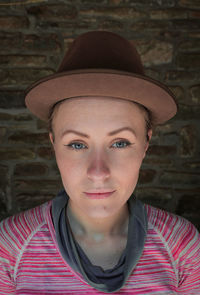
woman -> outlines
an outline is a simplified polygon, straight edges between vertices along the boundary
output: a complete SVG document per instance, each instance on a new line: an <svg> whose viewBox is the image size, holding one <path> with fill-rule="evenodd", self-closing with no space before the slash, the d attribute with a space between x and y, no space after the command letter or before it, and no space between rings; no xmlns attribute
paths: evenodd
<svg viewBox="0 0 200 295"><path fill-rule="evenodd" d="M0 294L101 294L105 293L126 294L200 294L200 241L198 231L185 219L141 203L134 195L140 168L152 135L152 126L166 122L175 115L177 108L173 95L166 87L158 82L144 76L142 65L135 48L126 40L115 34L107 32L89 32L76 39L67 53L57 73L41 80L28 89L26 97L27 107L38 117L49 122L49 134L62 180L64 189L52 201L1 222Z"/></svg>

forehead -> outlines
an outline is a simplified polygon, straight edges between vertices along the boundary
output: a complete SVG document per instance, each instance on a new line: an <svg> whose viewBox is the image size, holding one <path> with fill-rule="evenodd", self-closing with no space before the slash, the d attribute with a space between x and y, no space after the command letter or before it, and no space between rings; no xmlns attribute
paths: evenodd
<svg viewBox="0 0 200 295"><path fill-rule="evenodd" d="M50 124L55 133L59 132L59 133L67 127L71 129L76 129L89 132L99 133L107 132L108 128L110 131L126 126L132 127L138 132L145 130L147 114L143 107L138 105L131 101L126 100L117 98L97 97L80 97L76 98L67 99L61 102L55 107Z"/></svg>
<svg viewBox="0 0 200 295"><path fill-rule="evenodd" d="M131 101L119 98L107 97L80 97L76 98L72 98L64 100L58 103L54 108L53 113L54 118L58 112L60 116L61 115L65 114L69 116L76 113L80 116L87 116L89 117L92 113L96 112L96 114L105 116L108 115L120 115L121 118L123 114L124 115L128 116L129 114L132 118L133 114L138 114L144 116L146 112L144 108L140 105Z"/></svg>

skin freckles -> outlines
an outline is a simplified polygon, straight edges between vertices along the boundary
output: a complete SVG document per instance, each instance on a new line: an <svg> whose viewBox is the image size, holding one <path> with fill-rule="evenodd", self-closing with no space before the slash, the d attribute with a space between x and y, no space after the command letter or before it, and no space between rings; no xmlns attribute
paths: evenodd
<svg viewBox="0 0 200 295"><path fill-rule="evenodd" d="M144 112L135 104L129 101L114 98L94 97L79 98L69 99L61 103L56 109L53 118L53 134L50 132L50 137L55 153L57 163L61 176L64 187L70 198L68 207L70 212L71 220L74 220L73 225L77 232L82 233L95 235L103 233L103 237L124 231L124 224L127 224L128 209L127 208L127 201L134 190L138 180L139 171L149 143L146 139L145 118ZM103 199L91 199L83 192L91 192L99 189L103 189L114 192L110 197ZM125 130L111 136L107 134L123 127L129 127L134 131ZM86 134L87 138L69 131L73 130ZM148 134L151 138L151 129Z"/></svg>

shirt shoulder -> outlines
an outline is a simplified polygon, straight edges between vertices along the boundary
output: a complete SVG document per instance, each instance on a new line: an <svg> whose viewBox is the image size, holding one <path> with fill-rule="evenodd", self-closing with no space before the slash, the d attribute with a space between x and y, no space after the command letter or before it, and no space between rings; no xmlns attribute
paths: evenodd
<svg viewBox="0 0 200 295"><path fill-rule="evenodd" d="M198 231L193 224L184 218L179 216L172 213L167 212L163 210L155 208L149 205L145 205L147 212L148 220L149 236L153 236L155 235L160 238L171 259L174 269L177 274L178 283L178 289L181 294L200 294L200 236Z"/></svg>
<svg viewBox="0 0 200 295"><path fill-rule="evenodd" d="M50 201L36 207L7 218L0 222L0 251L6 250L7 253L12 253L15 255L17 254L30 237L32 235L37 232L40 227L47 223L47 217L49 208L51 201Z"/></svg>
<svg viewBox="0 0 200 295"><path fill-rule="evenodd" d="M162 209L156 208L150 205L145 204L149 226L153 228L165 238L168 240L172 236L176 235L176 237L179 232L179 238L186 235L195 235L199 238L199 234L198 231L192 223L186 219L170 212L168 212Z"/></svg>
<svg viewBox="0 0 200 295"><path fill-rule="evenodd" d="M187 267L188 270L191 265L191 269L198 268L200 271L200 236L198 231L194 225L191 222L184 218L174 214L161 209L156 208L149 205L145 205L147 212L148 223L148 227L149 231L154 232L160 239L171 256L177 268Z"/></svg>

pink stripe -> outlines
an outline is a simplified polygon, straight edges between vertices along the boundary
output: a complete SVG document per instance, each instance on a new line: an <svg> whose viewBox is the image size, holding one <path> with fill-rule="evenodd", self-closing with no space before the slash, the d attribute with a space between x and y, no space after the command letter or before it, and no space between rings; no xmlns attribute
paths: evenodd
<svg viewBox="0 0 200 295"><path fill-rule="evenodd" d="M59 249L56 243L55 233L51 218L51 201L43 205L7 219L0 223L0 294L24 294L28 295L43 294L106 294L96 290L87 284L81 276L71 269L61 256ZM200 240L199 235L193 225L184 219L161 210L145 205L148 215L148 232L143 253L136 267L122 289L114 294L142 294L155 295L180 294L195 295L200 294Z"/></svg>

